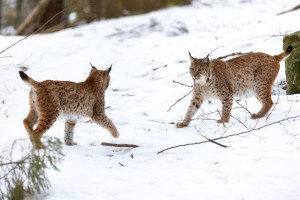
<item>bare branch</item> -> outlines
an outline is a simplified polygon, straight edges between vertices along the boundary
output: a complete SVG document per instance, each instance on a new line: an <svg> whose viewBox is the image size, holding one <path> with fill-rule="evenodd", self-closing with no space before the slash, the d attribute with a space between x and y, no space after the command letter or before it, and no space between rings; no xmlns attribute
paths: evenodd
<svg viewBox="0 0 300 200"><path fill-rule="evenodd" d="M101 145L103 146L118 147L124 147L135 148L140 147L138 145L130 144L120 144L110 143L102 142Z"/></svg>
<svg viewBox="0 0 300 200"><path fill-rule="evenodd" d="M0 54L4 53L6 51L19 43L24 40L31 36L31 35L39 33L46 25L50 22L58 15L65 11L65 9L61 11L56 14L51 18L36 31L33 32L29 34L17 41L1 51L0 50Z"/></svg>
<svg viewBox="0 0 300 200"><path fill-rule="evenodd" d="M168 113L170 111L173 106L174 106L180 101L189 95L193 90L190 91L185 95L181 98L179 99L172 105L170 107L167 111Z"/></svg>
<svg viewBox="0 0 300 200"><path fill-rule="evenodd" d="M158 70L159 69L167 67L169 65L165 65L151 69L154 71Z"/></svg>
<svg viewBox="0 0 300 200"><path fill-rule="evenodd" d="M193 87L194 86L187 85L183 83L178 82L174 80L171 82L176 83L183 86L189 87Z"/></svg>
<svg viewBox="0 0 300 200"><path fill-rule="evenodd" d="M281 12L276 15L280 15L284 14L300 9L300 4L296 6L291 9L290 9L286 11Z"/></svg>
<svg viewBox="0 0 300 200"><path fill-rule="evenodd" d="M209 141L215 144L225 148L230 147L225 145L224 145L217 142L199 133L200 135Z"/></svg>
<svg viewBox="0 0 300 200"><path fill-rule="evenodd" d="M253 114L248 110L247 106L247 102L245 102L246 106L244 106L241 104L240 104L238 100L235 100L235 101L239 106L245 110L250 114Z"/></svg>
<svg viewBox="0 0 300 200"><path fill-rule="evenodd" d="M246 55L254 52L252 51L250 52L243 53L241 52L237 52L233 53L223 56L221 56L215 59L223 59L229 57L235 56L240 55L238 56L242 55Z"/></svg>
<svg viewBox="0 0 300 200"><path fill-rule="evenodd" d="M248 134L254 132L252 131L257 131L273 125L276 124L281 124L282 126L282 122L288 121L294 119L296 119L300 117L300 115L295 115L297 116L287 117L283 118L283 119L272 122L258 127L256 126L253 128L252 129L241 132L235 133L236 134L231 134L226 136L216 137L218 138L209 139L215 141L224 139L237 136L240 135ZM193 145L197 145L205 143L212 142L207 140L207 141L196 142L192 143L182 144L174 146L169 147L158 152L157 154L160 154L166 151L177 148L182 147L190 146Z"/></svg>

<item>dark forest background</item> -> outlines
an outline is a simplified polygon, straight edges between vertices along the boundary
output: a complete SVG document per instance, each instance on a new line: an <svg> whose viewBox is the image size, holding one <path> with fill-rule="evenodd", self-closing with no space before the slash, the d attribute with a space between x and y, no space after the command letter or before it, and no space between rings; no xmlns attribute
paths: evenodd
<svg viewBox="0 0 300 200"><path fill-rule="evenodd" d="M95 20L107 19L150 12L154 10L165 8L175 5L186 5L191 4L192 0L0 0L0 33L4 35L26 35L36 33L46 33L53 32L82 24L89 23Z"/></svg>

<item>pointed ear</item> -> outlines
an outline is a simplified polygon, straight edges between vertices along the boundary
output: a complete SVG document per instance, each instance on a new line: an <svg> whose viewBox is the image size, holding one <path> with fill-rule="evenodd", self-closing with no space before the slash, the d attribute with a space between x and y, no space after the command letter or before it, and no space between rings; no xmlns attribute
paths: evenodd
<svg viewBox="0 0 300 200"><path fill-rule="evenodd" d="M110 67L109 67L107 71L110 72L112 68L112 63Z"/></svg>
<svg viewBox="0 0 300 200"><path fill-rule="evenodd" d="M189 53L190 61L193 62L194 60L194 59L191 54L192 53L188 52Z"/></svg>
<svg viewBox="0 0 300 200"><path fill-rule="evenodd" d="M92 70L97 70L97 68L96 67L92 65L92 63L89 64L92 66Z"/></svg>
<svg viewBox="0 0 300 200"><path fill-rule="evenodd" d="M203 59L203 61L207 66L209 64L210 60L209 59L209 55L207 55L207 57Z"/></svg>

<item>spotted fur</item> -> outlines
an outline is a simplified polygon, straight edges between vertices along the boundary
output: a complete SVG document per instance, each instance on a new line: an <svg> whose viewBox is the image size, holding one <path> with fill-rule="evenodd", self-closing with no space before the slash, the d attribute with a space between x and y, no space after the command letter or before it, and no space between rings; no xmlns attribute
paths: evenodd
<svg viewBox="0 0 300 200"><path fill-rule="evenodd" d="M200 108L203 101L211 97L215 97L221 100L222 104L222 108L221 119L216 122L221 123L225 123L229 122L234 96L239 96L243 94L252 94L261 102L262 106L259 112L251 115L251 119L257 119L265 116L272 107L273 103L271 96L272 87L280 67L279 62L291 52L293 48L289 46L286 51L278 55L273 56L263 53L254 53L237 57L226 61L217 59L209 60L208 56L203 59L199 59L192 57L190 53L189 54L191 62L190 69L190 73L194 81L193 96L185 117L183 121L177 123L176 126L180 128L188 126L192 118L199 108Z"/></svg>
<svg viewBox="0 0 300 200"><path fill-rule="evenodd" d="M98 70L93 66L88 77L84 82L75 83L68 81L58 81L48 80L41 82L35 81L22 71L19 72L21 78L25 83L31 87L29 95L30 109L28 116L23 121L24 126L35 148L42 148L41 137L53 124L59 116L63 115L66 119L64 133L64 140L66 145L72 145L76 144L73 140L74 129L77 121L80 117L88 117L97 124L107 129L113 137L118 137L119 134L114 124L105 114L105 92L109 84L110 79L109 75L111 67L107 70Z"/></svg>

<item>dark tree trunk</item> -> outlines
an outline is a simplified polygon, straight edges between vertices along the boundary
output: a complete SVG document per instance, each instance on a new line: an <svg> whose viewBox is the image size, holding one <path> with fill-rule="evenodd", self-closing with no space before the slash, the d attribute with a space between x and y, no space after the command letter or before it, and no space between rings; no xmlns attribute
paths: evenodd
<svg viewBox="0 0 300 200"><path fill-rule="evenodd" d="M52 30L55 31L64 28L64 17L66 17L64 14L65 11L64 8L65 5L63 0L28 0L24 6L24 15L28 14L25 19L16 31L16 35L26 35L31 34L37 32L51 32ZM54 28L55 26L59 26L59 28Z"/></svg>
<svg viewBox="0 0 300 200"><path fill-rule="evenodd" d="M44 25L43 30L48 29L54 26L62 24L63 22L64 1L62 0L51 0L48 6L43 14L40 19L40 25ZM37 29L39 28L38 26Z"/></svg>
<svg viewBox="0 0 300 200"><path fill-rule="evenodd" d="M121 0L89 0L90 15L88 21L98 20L102 18L111 18L123 16L123 1Z"/></svg>
<svg viewBox="0 0 300 200"><path fill-rule="evenodd" d="M89 4L90 14L88 21L91 22L89 21L97 20L101 19L103 14L102 10L103 10L102 6L103 4L103 0L89 0Z"/></svg>

